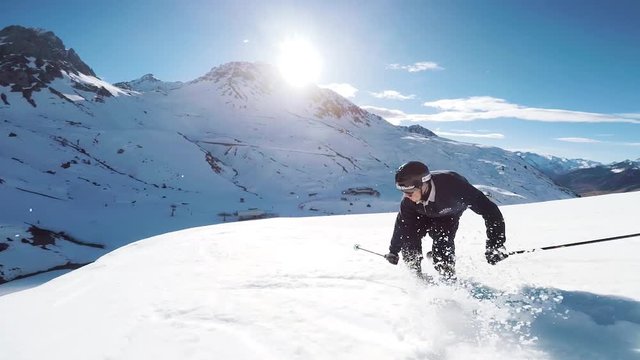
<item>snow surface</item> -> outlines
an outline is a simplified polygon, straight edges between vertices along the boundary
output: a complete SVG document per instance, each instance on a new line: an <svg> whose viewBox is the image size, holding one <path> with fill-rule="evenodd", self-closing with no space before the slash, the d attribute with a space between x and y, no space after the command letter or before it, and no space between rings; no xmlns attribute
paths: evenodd
<svg viewBox="0 0 640 360"><path fill-rule="evenodd" d="M42 286L0 297L0 360L43 359L368 359L640 359L640 286L638 281L640 238L636 238L512 256L496 266L487 265L483 257L484 231L482 218L468 211L462 219L457 241L459 285L423 285L402 265L392 266L378 256L352 249L354 243L381 253L386 252L395 217L395 213L301 218L282 218L199 227L145 239L115 250L92 264L52 280ZM640 192L501 207L506 219L509 251L638 232L636 213Z"/></svg>
<svg viewBox="0 0 640 360"><path fill-rule="evenodd" d="M0 296L1 296L15 292L26 290L40 285L69 272L71 270L59 270L55 271L51 271L21 279L16 280L0 285Z"/></svg>
<svg viewBox="0 0 640 360"><path fill-rule="evenodd" d="M63 94L65 97L72 101L84 101L87 100L83 97L76 94Z"/></svg>
<svg viewBox="0 0 640 360"><path fill-rule="evenodd" d="M80 73L76 74L68 72L63 70L62 73L74 81L81 83L88 84L94 86L98 88L103 88L107 90L112 96L128 95L128 93L117 87L107 82L93 76Z"/></svg>

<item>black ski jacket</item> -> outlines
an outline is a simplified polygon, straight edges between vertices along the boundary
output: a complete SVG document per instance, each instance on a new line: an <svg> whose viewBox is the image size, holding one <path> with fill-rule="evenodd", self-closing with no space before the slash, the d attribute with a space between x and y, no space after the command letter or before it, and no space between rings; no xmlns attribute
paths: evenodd
<svg viewBox="0 0 640 360"><path fill-rule="evenodd" d="M492 202L479 190L472 185L462 176L452 171L433 171L430 190L424 195L421 202L415 203L407 198L403 198L396 221L394 231L389 249L391 253L398 254L403 243L419 241L418 236L418 231L421 226L428 226L428 218L447 217L460 217L467 208L471 208L474 212L482 216L485 222L488 248L494 248L502 246L505 241L505 226L503 217L498 207ZM435 199L432 193L435 188ZM430 197L434 200L429 202Z"/></svg>

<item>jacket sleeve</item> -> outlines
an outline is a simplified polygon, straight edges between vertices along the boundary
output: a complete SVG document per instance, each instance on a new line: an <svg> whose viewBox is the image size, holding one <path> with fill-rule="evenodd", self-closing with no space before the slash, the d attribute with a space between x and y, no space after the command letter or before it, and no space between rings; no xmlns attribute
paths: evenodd
<svg viewBox="0 0 640 360"><path fill-rule="evenodd" d="M412 237L418 237L417 228L417 224L419 215L413 207L410 200L405 198L401 201L400 210L397 215L394 230L389 249L390 253L398 254L401 248L404 243L412 240Z"/></svg>
<svg viewBox="0 0 640 360"><path fill-rule="evenodd" d="M489 200L487 196L464 179L468 186L465 192L465 199L471 210L483 217L486 228L487 241L486 246L488 249L503 246L506 240L505 229L505 224L503 216L497 205L490 200Z"/></svg>

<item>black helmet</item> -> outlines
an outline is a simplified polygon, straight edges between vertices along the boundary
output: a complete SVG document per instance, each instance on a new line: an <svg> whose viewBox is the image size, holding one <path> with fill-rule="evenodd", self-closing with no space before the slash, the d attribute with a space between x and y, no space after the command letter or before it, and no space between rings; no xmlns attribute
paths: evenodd
<svg viewBox="0 0 640 360"><path fill-rule="evenodd" d="M398 189L402 191L415 189L431 179L430 171L426 165L417 161L410 161L399 167L395 175L395 182Z"/></svg>

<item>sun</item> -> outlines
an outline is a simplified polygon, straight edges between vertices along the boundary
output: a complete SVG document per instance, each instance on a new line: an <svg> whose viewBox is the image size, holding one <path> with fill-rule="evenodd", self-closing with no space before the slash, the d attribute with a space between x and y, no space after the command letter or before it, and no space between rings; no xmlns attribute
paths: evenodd
<svg viewBox="0 0 640 360"><path fill-rule="evenodd" d="M285 41L280 44L280 55L278 65L280 71L287 82L294 86L300 87L317 81L320 75L322 64L320 55L312 45L304 39L300 38L293 38Z"/></svg>

